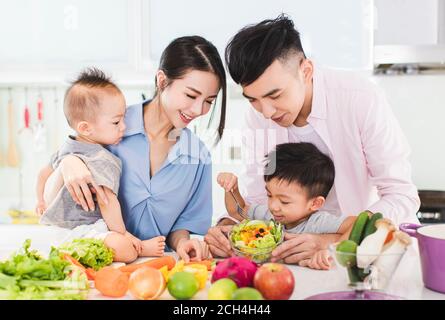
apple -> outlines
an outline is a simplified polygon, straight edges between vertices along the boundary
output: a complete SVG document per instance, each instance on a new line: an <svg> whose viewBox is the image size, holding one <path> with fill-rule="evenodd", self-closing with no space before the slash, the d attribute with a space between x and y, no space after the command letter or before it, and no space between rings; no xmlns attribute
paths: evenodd
<svg viewBox="0 0 445 320"><path fill-rule="evenodd" d="M254 287L262 294L265 299L270 300L285 300L289 299L293 292L295 284L294 276L293 275L289 268L282 264L276 263L266 263L259 268L256 273L254 277Z"/></svg>

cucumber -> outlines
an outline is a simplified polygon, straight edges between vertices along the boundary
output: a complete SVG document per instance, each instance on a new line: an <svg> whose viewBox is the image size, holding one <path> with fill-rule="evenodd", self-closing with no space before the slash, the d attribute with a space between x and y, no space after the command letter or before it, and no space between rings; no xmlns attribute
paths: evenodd
<svg viewBox="0 0 445 320"><path fill-rule="evenodd" d="M371 216L365 227L365 229L363 235L363 239L367 237L369 235L374 233L377 229L375 226L376 221L383 218L383 217L382 213L378 212Z"/></svg>
<svg viewBox="0 0 445 320"><path fill-rule="evenodd" d="M351 267L347 267L347 270L350 283L348 284L353 285L357 283L362 281L360 277L358 272L358 268L355 266Z"/></svg>
<svg viewBox="0 0 445 320"><path fill-rule="evenodd" d="M341 265L345 267L349 267L356 266L356 255L357 243L351 240L345 240L343 241L337 245L336 250L336 256L337 260Z"/></svg>
<svg viewBox="0 0 445 320"><path fill-rule="evenodd" d="M369 212L365 211L359 214L354 224L350 234L349 239L353 241L358 245L360 244L362 239L363 239L363 234L366 224L367 223L369 219L368 213Z"/></svg>

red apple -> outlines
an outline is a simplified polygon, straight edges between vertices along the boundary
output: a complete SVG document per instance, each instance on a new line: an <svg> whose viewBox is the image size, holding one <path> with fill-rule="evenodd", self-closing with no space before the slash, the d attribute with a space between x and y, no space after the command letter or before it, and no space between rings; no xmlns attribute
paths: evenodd
<svg viewBox="0 0 445 320"><path fill-rule="evenodd" d="M254 277L254 287L259 290L265 299L270 300L285 300L289 299L293 292L295 284L294 276L293 275L289 268L282 264L276 263L266 263L257 270Z"/></svg>

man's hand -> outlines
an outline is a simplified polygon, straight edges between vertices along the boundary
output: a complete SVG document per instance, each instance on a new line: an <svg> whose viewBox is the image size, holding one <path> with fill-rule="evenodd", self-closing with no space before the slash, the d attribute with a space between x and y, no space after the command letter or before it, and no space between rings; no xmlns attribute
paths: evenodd
<svg viewBox="0 0 445 320"><path fill-rule="evenodd" d="M285 233L284 239L285 241L275 249L272 253L272 263L282 259L285 263L292 264L296 264L303 260L311 259L314 254L319 250L326 249L327 245L325 237L323 237L327 235L309 234L295 234Z"/></svg>
<svg viewBox="0 0 445 320"><path fill-rule="evenodd" d="M224 225L220 226L215 226L210 228L204 238L204 241L208 244L210 251L214 257L227 257L232 256L233 252L227 235L233 227L233 225Z"/></svg>
<svg viewBox="0 0 445 320"><path fill-rule="evenodd" d="M322 270L329 270L331 266L332 258L330 255L328 250L318 250L310 259L302 260L299 261L298 265L304 267L308 267L313 269Z"/></svg>

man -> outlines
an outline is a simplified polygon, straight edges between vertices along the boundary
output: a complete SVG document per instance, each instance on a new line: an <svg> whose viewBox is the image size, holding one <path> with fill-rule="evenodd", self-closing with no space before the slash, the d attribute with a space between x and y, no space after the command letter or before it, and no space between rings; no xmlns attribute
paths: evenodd
<svg viewBox="0 0 445 320"><path fill-rule="evenodd" d="M357 215L360 211L380 212L397 224L404 222L418 222L416 214L421 203L411 177L411 168L408 158L410 149L399 125L380 90L368 81L350 73L321 69L306 57L301 44L299 32L294 28L293 22L282 14L274 20L266 20L256 25L246 27L237 33L226 48L226 62L233 80L243 88L243 94L253 106L246 115L246 126L254 131L262 130L264 139L258 139L258 134L251 134L256 140L244 140L244 150L248 157L256 159L246 163L245 186L245 199L248 204L263 203L267 201L262 174L262 157L278 144L290 142L311 142L332 159L336 170L336 177L323 209L335 215ZM273 252L273 260L283 259L287 263L297 263L304 266L312 254L337 239L336 235L306 235L287 235L284 243ZM216 227L211 228L205 238L213 254L222 257L230 255L230 246L226 236L234 222L225 216Z"/></svg>

